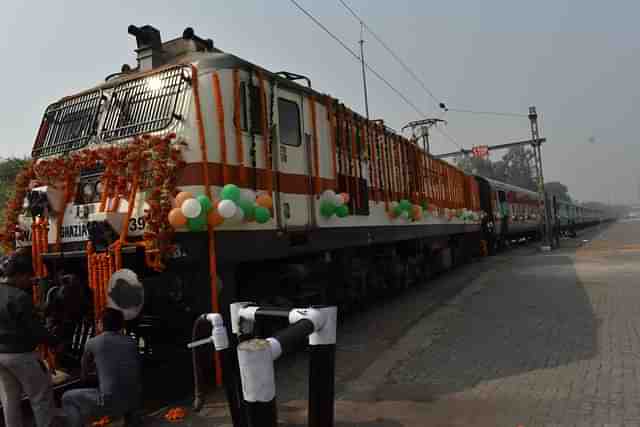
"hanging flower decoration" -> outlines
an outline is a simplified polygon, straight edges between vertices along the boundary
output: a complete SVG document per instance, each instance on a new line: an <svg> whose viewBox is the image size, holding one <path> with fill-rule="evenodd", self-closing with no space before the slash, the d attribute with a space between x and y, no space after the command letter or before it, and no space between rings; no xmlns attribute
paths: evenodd
<svg viewBox="0 0 640 427"><path fill-rule="evenodd" d="M171 244L173 227L169 223L168 215L171 210L171 197L177 194L176 183L178 172L186 164L182 158L182 149L184 142L176 140L176 135L172 133L165 136L152 136L146 135L134 138L132 142L123 145L84 150L72 153L65 157L42 159L28 165L17 178L15 196L8 204L4 231L0 235L4 247L10 250L15 248L15 238L21 239L21 231L18 218L23 209L23 202L31 184L37 181L37 185L50 185L57 188L64 188L64 206L73 201L80 172L100 166L104 168L100 183L102 189L100 210L116 211L120 200L128 197L132 188L132 184L136 179L140 181L140 187L149 190L147 201L149 208L145 213L146 226L144 240L152 247L162 250ZM62 219L64 208L57 218Z"/></svg>

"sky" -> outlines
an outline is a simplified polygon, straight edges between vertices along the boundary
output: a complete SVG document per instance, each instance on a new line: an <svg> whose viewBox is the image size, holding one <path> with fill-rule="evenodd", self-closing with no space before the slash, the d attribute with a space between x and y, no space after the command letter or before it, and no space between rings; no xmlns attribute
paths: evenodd
<svg viewBox="0 0 640 427"><path fill-rule="evenodd" d="M640 2L620 0L609 2L586 0L461 0L457 1L403 0L385 1L345 0L414 72L439 101L451 108L526 114L532 104L539 110L541 136L548 139L542 150L545 181L562 181L576 200L611 203L638 202L640 187L640 148L636 137L640 112L640 25ZM128 24L156 26L165 40L180 36L185 27L192 26L200 37L213 39L217 47L274 71L285 70L309 76L316 90L328 93L360 112L364 112L360 65L353 57L298 10L290 0L180 1L146 0L106 2L69 0L42 2L4 2L0 16L0 56L5 64L0 71L0 127L4 136L0 144L0 157L28 155L44 109L57 99L96 84L126 63L135 65L135 40L126 33ZM445 130L462 148L530 139L528 118L444 112L370 34L365 33L365 56L368 63L419 108L420 114L372 75L368 76L371 118L384 118L389 126L399 130L405 123L428 116L447 119ZM357 51L361 25L337 0L296 0L353 49ZM434 131L431 152L442 153L460 149L449 139Z"/></svg>

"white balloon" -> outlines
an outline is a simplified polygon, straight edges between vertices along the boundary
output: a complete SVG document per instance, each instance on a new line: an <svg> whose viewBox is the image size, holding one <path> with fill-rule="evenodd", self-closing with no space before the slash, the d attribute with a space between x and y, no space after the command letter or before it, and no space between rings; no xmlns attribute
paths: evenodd
<svg viewBox="0 0 640 427"><path fill-rule="evenodd" d="M340 194L336 194L335 198L335 202L336 206L342 206L344 203L344 201L341 195Z"/></svg>
<svg viewBox="0 0 640 427"><path fill-rule="evenodd" d="M398 206L398 202L394 201L393 200L390 204L390 209L393 210Z"/></svg>
<svg viewBox="0 0 640 427"><path fill-rule="evenodd" d="M220 215L221 216L226 219L232 218L236 213L239 210L236 205L232 200L223 200L218 203L217 208Z"/></svg>
<svg viewBox="0 0 640 427"><path fill-rule="evenodd" d="M199 201L193 198L188 200L184 201L181 208L183 213L185 217L193 219L198 217L202 212L202 207Z"/></svg>
<svg viewBox="0 0 640 427"><path fill-rule="evenodd" d="M230 218L230 223L235 224L241 224L244 220L244 213L242 209L236 209L236 211L234 215Z"/></svg>
<svg viewBox="0 0 640 427"><path fill-rule="evenodd" d="M410 219L409 218L409 213L407 211L403 211L401 215L402 218L406 220Z"/></svg>
<svg viewBox="0 0 640 427"><path fill-rule="evenodd" d="M336 198L336 193L332 190L327 190L323 192L321 196L321 200L328 200L332 202L335 202Z"/></svg>
<svg viewBox="0 0 640 427"><path fill-rule="evenodd" d="M251 202L255 202L257 196L255 192L253 190L249 189L242 189L241 192L241 199L244 200Z"/></svg>

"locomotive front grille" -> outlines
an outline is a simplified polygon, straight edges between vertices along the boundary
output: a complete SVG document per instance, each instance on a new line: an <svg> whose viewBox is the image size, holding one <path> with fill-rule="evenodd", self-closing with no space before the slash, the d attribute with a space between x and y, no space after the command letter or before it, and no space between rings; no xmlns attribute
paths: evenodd
<svg viewBox="0 0 640 427"><path fill-rule="evenodd" d="M97 133L98 116L104 101L102 91L98 90L86 94L63 100L48 107L44 114L32 153L33 158L66 153L83 147L87 145L91 137Z"/></svg>
<svg viewBox="0 0 640 427"><path fill-rule="evenodd" d="M147 133L155 132L165 129L177 120L181 120L188 96L187 88L190 82L190 70L185 67L177 67L149 76L132 80L114 88L101 132L101 139L106 142L114 140Z"/></svg>

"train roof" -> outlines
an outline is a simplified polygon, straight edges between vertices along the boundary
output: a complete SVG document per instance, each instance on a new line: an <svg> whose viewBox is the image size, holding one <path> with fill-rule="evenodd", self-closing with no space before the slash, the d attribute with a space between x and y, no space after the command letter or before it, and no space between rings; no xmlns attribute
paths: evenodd
<svg viewBox="0 0 640 427"><path fill-rule="evenodd" d="M277 82L280 87L284 87L308 94L320 99L330 99L337 102L340 101L329 94L320 92L311 87L311 80L305 76L292 74L310 82L308 87L281 75L287 71L273 72L233 54L214 48L207 51L198 50L189 41L182 38L177 38L163 43L163 49L171 50L172 54L161 66L148 70L143 71L136 69L127 72L115 73L107 80L96 84L89 88L64 97L60 101L79 96L97 90L109 89L122 83L178 66L185 66L196 65L199 70L241 69L259 71L270 80ZM366 120L365 116L346 106L358 120ZM393 129L385 125L388 132L400 135Z"/></svg>
<svg viewBox="0 0 640 427"><path fill-rule="evenodd" d="M487 181L492 187L497 188L502 190L516 192L526 194L537 199L539 197L537 192L532 191L527 189L503 182L489 178L483 176L475 175L476 176Z"/></svg>

